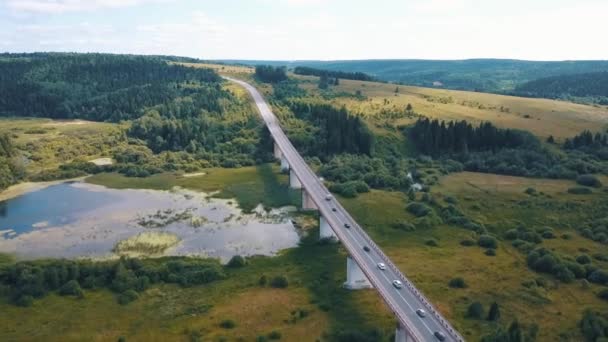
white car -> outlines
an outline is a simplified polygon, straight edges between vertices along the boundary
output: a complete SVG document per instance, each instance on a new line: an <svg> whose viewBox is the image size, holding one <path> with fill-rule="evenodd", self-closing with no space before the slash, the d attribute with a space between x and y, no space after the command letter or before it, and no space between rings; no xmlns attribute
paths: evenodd
<svg viewBox="0 0 608 342"><path fill-rule="evenodd" d="M386 271L386 265L383 263L381 262L377 264L377 266L379 269L384 271L385 269Z"/></svg>
<svg viewBox="0 0 608 342"><path fill-rule="evenodd" d="M327 194L329 195L326 195L325 200L327 201L331 201L333 197L331 194Z"/></svg>
<svg viewBox="0 0 608 342"><path fill-rule="evenodd" d="M394 280L392 283L395 288L400 289L404 286L403 285L402 282L398 280Z"/></svg>
<svg viewBox="0 0 608 342"><path fill-rule="evenodd" d="M421 309L417 309L419 310L416 310L417 315L422 318L423 318L427 315L426 314L425 310Z"/></svg>

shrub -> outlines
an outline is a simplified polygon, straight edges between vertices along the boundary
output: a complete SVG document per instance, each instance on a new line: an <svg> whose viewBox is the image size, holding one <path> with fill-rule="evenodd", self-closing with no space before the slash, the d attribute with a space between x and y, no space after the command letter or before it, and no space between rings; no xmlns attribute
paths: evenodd
<svg viewBox="0 0 608 342"><path fill-rule="evenodd" d="M392 226L395 229L397 229L405 231L413 231L415 230L415 226L409 223L405 222L396 222L398 223L393 223Z"/></svg>
<svg viewBox="0 0 608 342"><path fill-rule="evenodd" d="M429 239L425 241L425 243L427 246L436 247L438 246L438 242L434 239Z"/></svg>
<svg viewBox="0 0 608 342"><path fill-rule="evenodd" d="M495 249L496 247L497 249L497 242L496 238L490 235L486 234L483 234L479 236L478 241L478 245L482 247Z"/></svg>
<svg viewBox="0 0 608 342"><path fill-rule="evenodd" d="M608 261L608 254L603 254L597 253L592 256L597 260L602 261Z"/></svg>
<svg viewBox="0 0 608 342"><path fill-rule="evenodd" d="M245 266L246 262L245 258L239 255L236 255L232 257L227 264L227 267L234 268L239 268Z"/></svg>
<svg viewBox="0 0 608 342"><path fill-rule="evenodd" d="M601 181L594 176L589 174L584 174L586 175L581 175L577 177L576 182L581 185L586 186L600 188L602 185Z"/></svg>
<svg viewBox="0 0 608 342"><path fill-rule="evenodd" d="M268 338L271 340L280 340L282 336L283 335L279 332L277 331L273 331L268 334Z"/></svg>
<svg viewBox="0 0 608 342"><path fill-rule="evenodd" d="M288 286L288 281L286 277L284 276L275 276L270 282L270 286L274 288L287 288Z"/></svg>
<svg viewBox="0 0 608 342"><path fill-rule="evenodd" d="M228 329L232 329L236 327L236 323L233 320L228 319L221 321L219 325L221 328Z"/></svg>
<svg viewBox="0 0 608 342"><path fill-rule="evenodd" d="M127 290L122 293L118 295L117 299L119 304L124 305L125 305L136 300L139 296L137 292L133 290Z"/></svg>
<svg viewBox="0 0 608 342"><path fill-rule="evenodd" d="M407 211L411 213L415 216L418 217L422 217L427 215L431 213L432 209L426 205L422 203L416 202L412 202L406 207Z"/></svg>
<svg viewBox="0 0 608 342"><path fill-rule="evenodd" d="M591 263L591 261L592 261L590 256L586 254L582 254L578 256L577 255L576 260L578 263L583 265Z"/></svg>
<svg viewBox="0 0 608 342"><path fill-rule="evenodd" d="M28 295L23 295L19 297L18 297L15 303L17 305L23 307L30 307L32 304L33 306L34 299L32 296Z"/></svg>
<svg viewBox="0 0 608 342"><path fill-rule="evenodd" d="M450 280L448 284L451 288L466 288L467 286L463 278L459 277L458 277Z"/></svg>
<svg viewBox="0 0 608 342"><path fill-rule="evenodd" d="M597 297L604 300L608 301L608 289L603 289L597 293Z"/></svg>
<svg viewBox="0 0 608 342"><path fill-rule="evenodd" d="M450 196L446 196L444 199L445 202L451 204L457 204L458 202L454 197Z"/></svg>
<svg viewBox="0 0 608 342"><path fill-rule="evenodd" d="M71 295L79 297L83 297L84 295L79 283L75 280L71 280L67 282L60 288L59 293L60 295L65 296Z"/></svg>
<svg viewBox="0 0 608 342"><path fill-rule="evenodd" d="M462 246L472 246L476 244L474 240L468 239L464 239L466 240L461 240L460 243Z"/></svg>
<svg viewBox="0 0 608 342"><path fill-rule="evenodd" d="M490 256L496 256L496 252L495 249L490 249L492 248L488 249L484 252L485 255Z"/></svg>
<svg viewBox="0 0 608 342"><path fill-rule="evenodd" d="M498 302L493 302L488 313L487 320L490 321L496 321L500 318L500 314L499 305L496 303Z"/></svg>
<svg viewBox="0 0 608 342"><path fill-rule="evenodd" d="M594 271L588 276L588 280L591 282L599 284L608 284L608 271L607 271L599 269Z"/></svg>
<svg viewBox="0 0 608 342"><path fill-rule="evenodd" d="M259 279L258 284L261 286L265 286L267 283L267 279L266 275L262 275Z"/></svg>
<svg viewBox="0 0 608 342"><path fill-rule="evenodd" d="M568 193L578 195L582 195L591 194L592 192L592 190L588 188L582 187L573 187L568 189Z"/></svg>
<svg viewBox="0 0 608 342"><path fill-rule="evenodd" d="M466 315L467 318L478 319L483 319L484 315L483 305L479 302L476 301L469 305Z"/></svg>
<svg viewBox="0 0 608 342"><path fill-rule="evenodd" d="M535 188L530 187L525 190L525 192L526 194L531 195L535 195L537 191L536 190Z"/></svg>
<svg viewBox="0 0 608 342"><path fill-rule="evenodd" d="M519 233L517 229L510 229L506 231L504 235L505 239L510 240L514 240L518 238Z"/></svg>

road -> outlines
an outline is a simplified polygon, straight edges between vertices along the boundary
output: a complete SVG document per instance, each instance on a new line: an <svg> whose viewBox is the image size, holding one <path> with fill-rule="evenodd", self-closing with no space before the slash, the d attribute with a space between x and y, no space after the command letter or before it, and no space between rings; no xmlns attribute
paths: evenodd
<svg viewBox="0 0 608 342"><path fill-rule="evenodd" d="M319 178L310 168L291 143L281 128L279 122L262 96L255 87L241 80L225 77L225 78L242 86L248 91L254 100L256 105L274 140L289 163L291 169L296 175L320 212L328 222L343 245L368 278L370 282L397 317L397 319L414 341L438 341L433 334L438 331L442 332L446 337L445 341L464 341L464 339L399 270L356 222L337 200L333 199L327 202L326 197L330 192ZM391 284L395 280L400 280L404 285L401 289L397 289ZM424 309L427 314L423 319L416 314L416 309ZM380 270L377 265L380 261L386 265L386 270ZM345 228L344 223L351 225L350 229ZM369 252L363 251L365 246L369 247Z"/></svg>

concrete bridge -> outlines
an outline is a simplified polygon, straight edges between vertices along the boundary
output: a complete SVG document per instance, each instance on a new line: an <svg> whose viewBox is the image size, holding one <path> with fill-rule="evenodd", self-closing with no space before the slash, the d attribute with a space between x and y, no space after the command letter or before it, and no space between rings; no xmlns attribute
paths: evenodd
<svg viewBox="0 0 608 342"><path fill-rule="evenodd" d="M424 296L399 270L330 193L323 183L308 166L283 132L277 119L260 93L251 85L243 81L224 77L246 88L253 98L260 113L274 140L274 156L281 161L281 169L285 171L289 170L289 183L292 188L302 189L302 206L307 209L314 209L320 211L320 238L339 240L349 253L346 263L347 271L345 287L351 289L373 288L377 290L382 298L396 316L397 324L395 336L395 342L454 341L464 341L463 337L451 326ZM424 309L424 314L417 312ZM400 284L395 284L397 280Z"/></svg>

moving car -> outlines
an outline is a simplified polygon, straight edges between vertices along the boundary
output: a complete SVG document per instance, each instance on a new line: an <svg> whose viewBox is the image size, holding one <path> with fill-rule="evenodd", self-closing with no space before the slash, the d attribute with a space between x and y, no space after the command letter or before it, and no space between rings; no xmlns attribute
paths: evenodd
<svg viewBox="0 0 608 342"><path fill-rule="evenodd" d="M332 211L335 212L338 210L336 208L332 208Z"/></svg>
<svg viewBox="0 0 608 342"><path fill-rule="evenodd" d="M327 196L326 194L325 200L328 201L332 201L330 200L334 197L330 194L328 194Z"/></svg>
<svg viewBox="0 0 608 342"><path fill-rule="evenodd" d="M435 337L440 341L445 341L446 337L442 332L436 331L434 334Z"/></svg>
<svg viewBox="0 0 608 342"><path fill-rule="evenodd" d="M386 265L383 263L381 262L377 264L377 267L381 270L386 270Z"/></svg>
<svg viewBox="0 0 608 342"><path fill-rule="evenodd" d="M400 289L403 287L403 283L402 282L398 280L394 280L392 283L395 288Z"/></svg>
<svg viewBox="0 0 608 342"><path fill-rule="evenodd" d="M417 309L416 311L417 315L423 318L427 315L426 314L425 310L421 309Z"/></svg>
<svg viewBox="0 0 608 342"><path fill-rule="evenodd" d="M364 251L369 252L370 250L371 249L367 246L364 246L363 249Z"/></svg>
<svg viewBox="0 0 608 342"><path fill-rule="evenodd" d="M350 228L351 227L350 224L346 223L344 223L344 227L346 228Z"/></svg>

